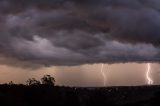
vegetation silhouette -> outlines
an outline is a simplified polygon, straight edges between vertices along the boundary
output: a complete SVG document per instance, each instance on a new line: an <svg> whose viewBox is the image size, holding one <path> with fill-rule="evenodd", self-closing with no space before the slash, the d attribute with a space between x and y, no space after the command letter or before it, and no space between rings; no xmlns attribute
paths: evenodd
<svg viewBox="0 0 160 106"><path fill-rule="evenodd" d="M44 75L41 79L42 84L49 85L55 85L55 79L49 75Z"/></svg>
<svg viewBox="0 0 160 106"><path fill-rule="evenodd" d="M159 100L160 102L160 86L145 86L125 87L101 87L97 88L91 87L69 87L59 86L55 85L55 78L49 75L44 75L39 81L34 78L31 78L26 81L26 85L22 84L14 84L12 81L6 84L1 84L0 87L0 106L129 106L127 105L134 106L156 106L160 105Z"/></svg>
<svg viewBox="0 0 160 106"><path fill-rule="evenodd" d="M40 83L40 81L39 81L34 78L30 78L26 81L26 85L39 85Z"/></svg>

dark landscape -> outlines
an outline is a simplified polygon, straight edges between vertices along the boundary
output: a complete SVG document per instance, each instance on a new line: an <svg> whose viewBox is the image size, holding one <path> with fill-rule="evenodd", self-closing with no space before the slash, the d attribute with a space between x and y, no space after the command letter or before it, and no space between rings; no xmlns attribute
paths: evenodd
<svg viewBox="0 0 160 106"><path fill-rule="evenodd" d="M159 104L160 96L160 86L142 86L128 87L111 87L97 88L99 87L86 88L80 87L82 88L76 87L66 87L43 84L37 85L29 85L3 84L5 85L0 85L0 100L1 106L158 106L160 103Z"/></svg>

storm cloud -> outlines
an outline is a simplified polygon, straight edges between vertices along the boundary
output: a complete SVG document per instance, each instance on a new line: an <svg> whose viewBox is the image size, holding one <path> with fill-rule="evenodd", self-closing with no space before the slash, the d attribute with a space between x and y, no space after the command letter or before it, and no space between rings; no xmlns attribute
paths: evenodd
<svg viewBox="0 0 160 106"><path fill-rule="evenodd" d="M0 3L0 63L4 64L20 66L41 65L51 66L52 65L75 65L86 64L99 63L136 62L160 62L160 1L158 0L1 0Z"/></svg>

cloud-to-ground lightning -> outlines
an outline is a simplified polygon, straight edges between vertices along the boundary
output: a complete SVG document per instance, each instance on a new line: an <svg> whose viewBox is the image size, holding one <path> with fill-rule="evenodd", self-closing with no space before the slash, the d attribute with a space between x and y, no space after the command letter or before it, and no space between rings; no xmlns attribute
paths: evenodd
<svg viewBox="0 0 160 106"><path fill-rule="evenodd" d="M103 69L104 65L103 63L101 66L101 73L103 77L103 86L106 86L106 76Z"/></svg>
<svg viewBox="0 0 160 106"><path fill-rule="evenodd" d="M147 71L146 75L147 83L148 85L152 85L154 83L150 76L151 66L149 62L147 65Z"/></svg>

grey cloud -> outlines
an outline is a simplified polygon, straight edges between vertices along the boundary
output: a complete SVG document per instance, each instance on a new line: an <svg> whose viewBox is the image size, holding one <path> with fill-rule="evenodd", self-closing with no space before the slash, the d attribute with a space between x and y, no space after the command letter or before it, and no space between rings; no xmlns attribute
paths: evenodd
<svg viewBox="0 0 160 106"><path fill-rule="evenodd" d="M85 64L103 62L113 63L116 62L127 62L129 61L134 62L139 61L137 62L152 61L150 62L156 61L154 62L159 61L160 57L159 56L160 50L151 45L147 44L139 44L135 45L129 44L124 44L117 41L108 41L103 45L96 46L92 48L86 49L82 49L81 44L76 43L78 44L76 45L80 45L75 48L77 49L69 48L68 45L64 46L55 46L50 39L42 38L38 36L34 36L33 41L19 39L15 40L14 41L13 39L11 44L14 51L15 50L13 53L21 60L25 60L34 62L40 64L44 64L53 65L51 64L58 65L74 65ZM67 43L68 42L64 43L67 44Z"/></svg>
<svg viewBox="0 0 160 106"><path fill-rule="evenodd" d="M0 0L0 53L3 55L0 55L0 62L11 65L16 65L21 63L21 61L27 64L40 65L75 65L97 63L106 62L110 63L119 62L148 62L146 61L155 62L160 62L160 49L159 45L160 33L160 17L159 8L158 4L160 3L158 0L93 0L26 0ZM16 64L13 62L10 61L16 61Z"/></svg>

